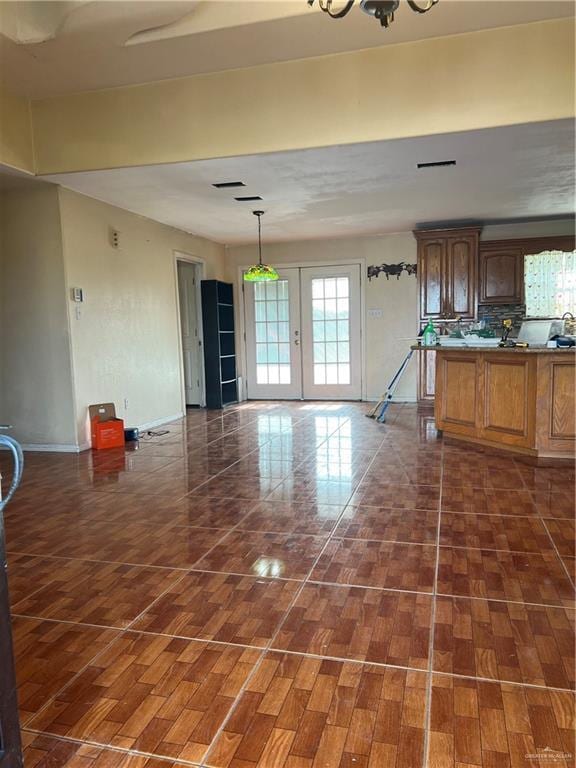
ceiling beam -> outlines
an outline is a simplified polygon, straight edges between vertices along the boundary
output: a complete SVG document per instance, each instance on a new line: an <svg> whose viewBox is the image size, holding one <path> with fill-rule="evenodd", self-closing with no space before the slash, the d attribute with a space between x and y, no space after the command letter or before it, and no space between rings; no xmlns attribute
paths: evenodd
<svg viewBox="0 0 576 768"><path fill-rule="evenodd" d="M43 174L167 163L366 142L560 119L574 116L574 44L572 19L541 22L481 31L317 58L264 65L142 85L57 97L32 103L37 172Z"/></svg>

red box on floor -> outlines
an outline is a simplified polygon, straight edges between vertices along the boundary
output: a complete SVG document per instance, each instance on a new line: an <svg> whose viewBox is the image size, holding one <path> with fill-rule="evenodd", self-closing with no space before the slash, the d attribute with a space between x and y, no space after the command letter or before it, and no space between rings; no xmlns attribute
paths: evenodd
<svg viewBox="0 0 576 768"><path fill-rule="evenodd" d="M114 403L107 403L105 404L97 404L89 406L89 411L91 426L91 432L92 448L97 450L110 448L123 447L125 443L124 432L124 420L116 418Z"/></svg>

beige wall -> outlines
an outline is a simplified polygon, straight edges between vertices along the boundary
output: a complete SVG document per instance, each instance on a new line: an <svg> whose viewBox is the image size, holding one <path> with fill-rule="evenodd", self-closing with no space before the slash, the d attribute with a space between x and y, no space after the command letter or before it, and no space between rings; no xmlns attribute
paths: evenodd
<svg viewBox="0 0 576 768"><path fill-rule="evenodd" d="M38 173L44 174L240 155L408 137L566 118L574 115L574 39L572 18L482 31L315 58L259 66L142 85L65 96L33 102L32 108Z"/></svg>
<svg viewBox="0 0 576 768"><path fill-rule="evenodd" d="M78 306L68 298L68 306L76 397L78 440L81 446L87 442L87 408L89 404L112 401L128 426L140 426L163 421L182 413L180 349L175 272L175 249L206 261L205 278L222 277L224 272L223 247L95 200L60 188L62 227L67 290L78 286L84 291L84 302ZM110 227L120 231L120 249L112 249L109 238ZM123 408L125 397L128 401L128 409Z"/></svg>
<svg viewBox="0 0 576 768"><path fill-rule="evenodd" d="M377 399L383 392L408 351L411 342L403 339L416 335L418 329L417 318L417 279L403 273L398 281L394 278L386 279L384 274L365 282L365 338L366 358L364 391L368 400ZM265 260L274 265L324 262L364 260L365 266L403 262L417 263L416 241L411 233L399 233L386 236L271 244L265 244L264 252ZM574 219L525 222L485 226L481 238L489 240L574 234ZM255 245L227 248L228 280L238 283L238 267L252 264L256 255ZM395 400L414 401L417 395L417 363L413 359L398 385ZM241 343L240 371L245 376L245 364ZM382 309L382 317L371 316L370 309Z"/></svg>
<svg viewBox="0 0 576 768"><path fill-rule="evenodd" d="M0 87L0 164L9 166L30 173L35 173L32 128L30 106L28 100L22 97L15 95Z"/></svg>
<svg viewBox="0 0 576 768"><path fill-rule="evenodd" d="M0 421L13 424L15 437L26 445L51 445L72 450L76 442L71 360L66 305L64 270L57 189L53 185L34 184L32 188L6 193L0 197L0 313L1 345L0 376L2 380L0 407Z"/></svg>
<svg viewBox="0 0 576 768"><path fill-rule="evenodd" d="M362 271L365 288L365 331L366 365L364 391L368 399L377 399L384 390L409 349L410 342L402 339L416 335L417 330L416 316L417 284L416 278L403 273L398 281L394 277L389 280L382 274L369 282ZM365 266L401 262L416 263L416 242L411 232L388 236L272 244L266 244L264 250L265 260L274 265L314 262L333 263L340 261L354 261L363 260ZM238 278L238 267L253 263L255 256L255 246L227 248L228 279L236 282ZM412 361L396 392L396 400L416 400L416 366ZM382 317L370 317L369 309L382 309ZM245 375L243 354L240 371Z"/></svg>

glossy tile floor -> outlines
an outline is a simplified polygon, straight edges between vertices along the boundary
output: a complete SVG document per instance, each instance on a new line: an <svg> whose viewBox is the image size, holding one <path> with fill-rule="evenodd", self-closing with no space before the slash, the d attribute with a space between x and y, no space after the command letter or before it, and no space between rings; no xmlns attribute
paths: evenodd
<svg viewBox="0 0 576 768"><path fill-rule="evenodd" d="M249 403L222 413L193 410L161 437L142 440L138 451L106 451L76 455L28 454L23 487L6 511L7 542L26 768L166 768L192 764L215 768L432 768L573 766L574 666L574 473L572 468L535 467L507 456L446 444L435 432L432 416L411 406L392 406L385 426L366 419L366 405L333 403Z"/></svg>

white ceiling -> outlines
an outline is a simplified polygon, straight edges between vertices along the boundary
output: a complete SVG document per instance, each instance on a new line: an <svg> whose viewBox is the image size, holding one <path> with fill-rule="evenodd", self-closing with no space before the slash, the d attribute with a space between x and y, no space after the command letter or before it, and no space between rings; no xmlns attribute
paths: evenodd
<svg viewBox="0 0 576 768"><path fill-rule="evenodd" d="M490 221L568 215L574 212L574 123L569 120L558 121L392 141L166 165L56 175L43 177L79 192L164 223L227 244L254 242L256 227L251 211L260 208L267 212L263 222L264 238L273 241L339 237L407 231L424 222L470 220ZM457 160L456 167L416 170L416 162ZM239 189L214 189L212 182L244 181L247 186ZM234 195L262 195L262 203L235 202Z"/></svg>
<svg viewBox="0 0 576 768"><path fill-rule="evenodd" d="M0 83L14 91L41 98L64 93L112 87L353 50L496 27L505 26L574 15L574 3L570 0L546 0L539 2L520 2L516 0L442 0L426 14L413 13L403 0L391 27L386 30L356 6L344 20L333 20L318 10L318 0L311 9L304 0L96 0L4 2L0 2L0 56ZM16 41L37 40L24 45Z"/></svg>

